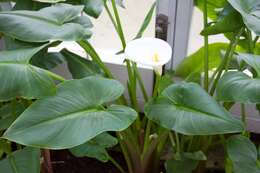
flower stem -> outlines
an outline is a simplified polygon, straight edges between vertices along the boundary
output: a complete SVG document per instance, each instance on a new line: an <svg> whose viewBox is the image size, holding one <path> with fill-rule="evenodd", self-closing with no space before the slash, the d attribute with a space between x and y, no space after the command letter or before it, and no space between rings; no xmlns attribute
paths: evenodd
<svg viewBox="0 0 260 173"><path fill-rule="evenodd" d="M114 13L117 25L116 24L117 28L118 34L120 38L122 45L123 49L125 49L126 45L126 43L124 33L122 27L121 22L117 8L115 0L111 0L112 4L112 6Z"/></svg>
<svg viewBox="0 0 260 173"><path fill-rule="evenodd" d="M155 72L155 76L156 80L155 78L155 84L153 92L153 96L154 98L157 97L158 93L159 85L160 87L161 75L157 72Z"/></svg>
<svg viewBox="0 0 260 173"><path fill-rule="evenodd" d="M205 35L204 38L204 87L206 91L208 91L209 83L209 70L208 53L208 35ZM203 16L204 20L204 29L208 26L208 22L207 5L207 0L204 0Z"/></svg>

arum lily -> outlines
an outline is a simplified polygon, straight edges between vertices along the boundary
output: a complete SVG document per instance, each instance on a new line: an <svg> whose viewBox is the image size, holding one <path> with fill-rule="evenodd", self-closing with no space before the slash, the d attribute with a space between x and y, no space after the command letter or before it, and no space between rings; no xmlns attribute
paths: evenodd
<svg viewBox="0 0 260 173"><path fill-rule="evenodd" d="M132 41L128 43L126 47L125 52L127 59L128 59L139 64L152 67L157 73L161 74L162 70L162 66L169 62L171 58L172 54L172 49L170 45L166 42L160 39L154 38L141 38Z"/></svg>

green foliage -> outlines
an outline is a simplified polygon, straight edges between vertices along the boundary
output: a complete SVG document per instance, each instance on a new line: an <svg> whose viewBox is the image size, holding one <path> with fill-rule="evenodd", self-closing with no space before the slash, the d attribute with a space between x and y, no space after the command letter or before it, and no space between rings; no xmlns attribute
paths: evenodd
<svg viewBox="0 0 260 173"><path fill-rule="evenodd" d="M260 80L258 79L254 79L242 72L226 72L220 80L217 87L217 99L221 101L229 102L250 103L260 103L260 92L259 94Z"/></svg>
<svg viewBox="0 0 260 173"><path fill-rule="evenodd" d="M260 35L260 1L256 0L246 0L248 1L242 0L228 0L231 5L243 16L244 22L247 26L250 29L258 35Z"/></svg>
<svg viewBox="0 0 260 173"><path fill-rule="evenodd" d="M189 153L182 153L178 159L176 158L177 159L168 160L165 165L167 172L165 173L173 173L171 172L178 173L191 173L195 170L198 165L199 161L207 159L203 152L201 151L197 151L199 152Z"/></svg>
<svg viewBox="0 0 260 173"><path fill-rule="evenodd" d="M177 84L174 84L170 86L163 91L161 96L148 104L145 109L146 114L149 119L168 129L170 129L182 134L191 135L209 135L231 133L239 132L243 131L243 126L241 122L235 119L222 107L211 97L198 85L193 83L181 83Z"/></svg>
<svg viewBox="0 0 260 173"><path fill-rule="evenodd" d="M4 105L1 107L0 108L0 130L4 130L7 129L26 108L22 102L21 101L17 102L18 101L12 101L11 103Z"/></svg>
<svg viewBox="0 0 260 173"><path fill-rule="evenodd" d="M69 41L75 41L91 37L91 32L86 28L85 28L74 20L76 19L83 9L83 6L73 6L66 4L56 4L56 5L49 7L44 8L38 11L20 11L0 12L0 23L4 23L4 25L0 25L0 32L13 38L29 42L44 42L52 40Z"/></svg>
<svg viewBox="0 0 260 173"><path fill-rule="evenodd" d="M227 142L227 150L228 156L231 160L233 164L233 169L234 173L243 173L247 172L254 173L258 173L260 172L260 168L257 165L257 150L254 144L247 138L243 136L237 135L229 138Z"/></svg>
<svg viewBox="0 0 260 173"><path fill-rule="evenodd" d="M203 35L212 35L225 33L230 32L234 32L238 30L244 26L242 18L240 14L233 8L229 5L227 5L222 11L215 23L205 28L201 33Z"/></svg>
<svg viewBox="0 0 260 173"><path fill-rule="evenodd" d="M4 51L0 52L0 77L2 82L0 86L0 101L6 101L11 100L17 97L21 97L23 98L30 99L41 98L46 96L55 94L56 90L56 87L53 80L50 74L52 73L29 64L29 62L33 55L35 54L45 47L47 45L42 45L44 46L34 48L20 49L9 51Z"/></svg>
<svg viewBox="0 0 260 173"><path fill-rule="evenodd" d="M227 0L207 0L207 5L208 3L207 7L208 7L207 9L208 17L214 20L218 18L219 13L219 9L220 9L224 8L227 4ZM204 4L204 0L195 0L195 4L202 12L203 10Z"/></svg>
<svg viewBox="0 0 260 173"><path fill-rule="evenodd" d="M118 144L117 138L114 137L107 133L102 133L91 140L83 144L76 147L70 149L70 152L74 155L78 157L83 157L85 156L98 159L100 161L105 162L109 161L109 156L106 150L108 148L110 148Z"/></svg>
<svg viewBox="0 0 260 173"><path fill-rule="evenodd" d="M259 55L249 54L242 53L238 53L237 57L239 60L243 60L247 64L253 68L256 72L258 77L260 76L260 57Z"/></svg>
<svg viewBox="0 0 260 173"><path fill-rule="evenodd" d="M184 59L178 66L176 70L176 75L181 77L185 78L192 74L193 73L199 73L203 71L204 63L204 51L205 51L204 47L202 47L196 52ZM209 45L209 69L212 69L217 67L220 63L222 58L221 57L221 52L222 50L226 50L228 46L228 44L224 43L215 43Z"/></svg>
<svg viewBox="0 0 260 173"><path fill-rule="evenodd" d="M58 149L70 148L82 144L103 132L108 131L121 131L127 128L135 120L137 115L135 111L127 107L119 105L113 105L106 108L101 105L114 100L121 96L124 90L122 85L117 81L106 79L99 77L89 77L79 80L73 80L67 81L59 85L56 95L39 100L34 103L20 116L4 134L4 138L25 145L43 148Z"/></svg>
<svg viewBox="0 0 260 173"><path fill-rule="evenodd" d="M40 173L40 150L38 149L30 148L28 147L21 150L19 150L9 155L7 158L0 161L0 168L1 172L8 173Z"/></svg>
<svg viewBox="0 0 260 173"><path fill-rule="evenodd" d="M78 79L83 78L88 76L97 75L101 75L102 73L101 69L92 61L88 60L65 49L61 51L61 53L65 58L67 62L68 68L70 71L74 79Z"/></svg>

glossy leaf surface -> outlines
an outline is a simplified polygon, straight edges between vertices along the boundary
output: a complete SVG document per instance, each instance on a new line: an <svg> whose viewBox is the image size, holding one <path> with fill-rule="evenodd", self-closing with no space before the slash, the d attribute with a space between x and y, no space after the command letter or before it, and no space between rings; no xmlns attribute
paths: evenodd
<svg viewBox="0 0 260 173"><path fill-rule="evenodd" d="M254 79L242 72L226 72L220 80L217 86L217 99L221 101L230 102L251 103L260 103L260 91L259 93L260 87L260 80L258 79Z"/></svg>
<svg viewBox="0 0 260 173"><path fill-rule="evenodd" d="M253 31L258 35L260 35L260 1L258 0L228 0L231 5L243 16L244 22L247 26L247 27Z"/></svg>
<svg viewBox="0 0 260 173"><path fill-rule="evenodd" d="M26 108L21 102L16 102L12 101L11 103L4 105L1 107L0 108L0 131L3 130L7 129L15 120Z"/></svg>
<svg viewBox="0 0 260 173"><path fill-rule="evenodd" d="M254 144L247 138L243 136L237 135L229 138L227 142L227 152L229 157L233 163L233 169L234 173L260 173L260 168L258 167L257 166L257 150Z"/></svg>
<svg viewBox="0 0 260 173"><path fill-rule="evenodd" d="M168 129L174 130L180 133L188 135L209 135L231 133L243 131L243 127L242 123L234 118L210 96L198 85L194 83L180 83L178 84L174 84L165 89L162 93L160 97L147 105L146 104L145 112L149 119L159 124Z"/></svg>
<svg viewBox="0 0 260 173"><path fill-rule="evenodd" d="M137 116L136 112L130 108L124 106L114 105L105 108L101 105L105 103L110 102L118 98L122 95L124 90L122 85L119 82L99 77L89 77L79 80L71 80L58 85L57 95L39 100L35 102L19 117L5 133L3 137L12 141L29 146L54 149L58 149L71 148L82 144L100 134L107 131L121 131L125 129L133 123Z"/></svg>
<svg viewBox="0 0 260 173"><path fill-rule="evenodd" d="M77 41L89 37L91 34L89 30L80 25L81 24L70 22L74 19L78 17L83 9L83 6L74 6L67 4L57 4L50 7L46 7L38 11L25 11L21 10L6 12L0 12L0 23L4 23L4 25L0 25L0 32L17 39L29 42L44 42L52 40L69 41Z"/></svg>
<svg viewBox="0 0 260 173"><path fill-rule="evenodd" d="M23 49L19 49L11 51L4 51L0 52L0 77L1 81L0 90L0 101L6 101L11 100L17 97L22 97L28 99L32 99L39 98L47 96L52 95L56 92L56 87L53 80L48 74L48 72L42 69L35 66L29 64L29 62L33 55L34 55L46 46L46 45L40 47Z"/></svg>
<svg viewBox="0 0 260 173"><path fill-rule="evenodd" d="M107 151L105 150L114 146L118 143L117 138L114 137L107 133L102 133L91 140L79 146L75 147L71 149L70 150L72 154L78 157L89 157L94 158L100 160L98 161L106 162L110 159L109 158Z"/></svg>
<svg viewBox="0 0 260 173"><path fill-rule="evenodd" d="M19 150L9 155L7 158L0 161L0 168L1 172L6 173L40 173L40 149L30 148L28 147L21 150Z"/></svg>
<svg viewBox="0 0 260 173"><path fill-rule="evenodd" d="M61 51L62 56L63 55L67 62L67 65L74 79L78 79L83 78L88 76L97 75L101 75L102 73L101 69L92 61L88 60L65 49Z"/></svg>

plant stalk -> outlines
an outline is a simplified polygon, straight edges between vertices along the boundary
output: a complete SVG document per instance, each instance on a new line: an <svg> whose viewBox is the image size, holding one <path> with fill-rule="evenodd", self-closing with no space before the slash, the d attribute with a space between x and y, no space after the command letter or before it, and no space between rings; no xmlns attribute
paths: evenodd
<svg viewBox="0 0 260 173"><path fill-rule="evenodd" d="M244 30L244 28L242 28L231 42L229 47L226 53L224 58L216 71L217 71L218 74L217 75L216 79L212 79L214 80L213 83L212 87L210 91L210 95L213 95L215 92L216 87L219 80L223 72L223 70L229 66L230 59L231 59L234 53L236 47L238 43L239 39L242 34Z"/></svg>
<svg viewBox="0 0 260 173"><path fill-rule="evenodd" d="M208 51L208 35L205 35L204 38L204 88L207 92L208 91L209 83L209 68ZM207 5L207 0L204 0L203 16L204 20L204 29L208 26L208 22Z"/></svg>

